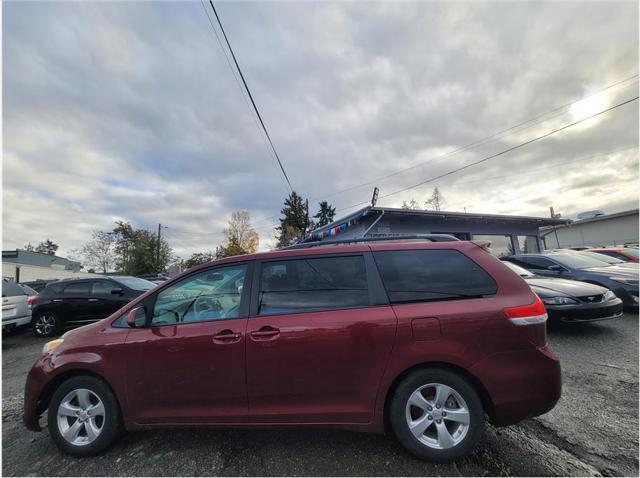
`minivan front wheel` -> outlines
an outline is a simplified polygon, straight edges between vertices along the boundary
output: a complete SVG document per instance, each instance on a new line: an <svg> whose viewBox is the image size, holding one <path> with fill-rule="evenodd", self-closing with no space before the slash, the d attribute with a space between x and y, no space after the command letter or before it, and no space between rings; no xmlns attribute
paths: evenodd
<svg viewBox="0 0 640 478"><path fill-rule="evenodd" d="M422 459L439 462L445 462L469 456L481 438L484 427L484 414L481 400L473 387L465 378L451 371L442 369L425 369L413 372L398 385L392 398L389 411L391 425L399 441L412 453Z"/></svg>
<svg viewBox="0 0 640 478"><path fill-rule="evenodd" d="M81 456L91 455L99 452L108 447L115 439L120 428L120 410L116 399L108 386L98 378L87 376L80 376L69 379L55 390L49 405L48 418L48 427L53 440L61 450L72 455Z"/></svg>

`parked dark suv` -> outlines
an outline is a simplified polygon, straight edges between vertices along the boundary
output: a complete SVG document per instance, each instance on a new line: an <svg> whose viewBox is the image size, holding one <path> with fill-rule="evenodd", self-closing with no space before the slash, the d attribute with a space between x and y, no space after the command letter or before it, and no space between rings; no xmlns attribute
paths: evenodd
<svg viewBox="0 0 640 478"><path fill-rule="evenodd" d="M30 430L40 430L39 417L48 409L48 429L55 443L65 452L83 456L99 452L115 440L120 429L219 426L291 426L332 427L382 433L387 424L407 450L426 460L447 461L469 455L482 437L486 415L495 425L507 425L550 411L561 395L560 363L546 343L546 308L526 282L480 245L472 242L455 241L430 243L365 244L284 250L233 257L197 266L147 292L105 320L66 333L62 338L49 342L26 378L24 422Z"/></svg>
<svg viewBox="0 0 640 478"><path fill-rule="evenodd" d="M132 277L117 277L92 278L80 279L68 279L49 283L39 295L31 302L32 316L32 326L35 335L46 337L61 333L65 325L80 325L105 318L132 300L148 290L154 288L155 284L145 280Z"/></svg>

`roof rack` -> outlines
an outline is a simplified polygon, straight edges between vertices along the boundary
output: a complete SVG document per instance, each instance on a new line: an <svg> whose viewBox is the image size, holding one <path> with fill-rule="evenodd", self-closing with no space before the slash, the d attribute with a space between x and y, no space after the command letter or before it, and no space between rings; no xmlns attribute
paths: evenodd
<svg viewBox="0 0 640 478"><path fill-rule="evenodd" d="M433 242L442 242L459 241L459 239L454 236L447 234L414 234L412 235L404 235L380 237L366 237L324 241L316 241L296 244L282 248L280 250L302 249L316 247L353 244L375 242L393 242L406 240L417 241L417 240Z"/></svg>

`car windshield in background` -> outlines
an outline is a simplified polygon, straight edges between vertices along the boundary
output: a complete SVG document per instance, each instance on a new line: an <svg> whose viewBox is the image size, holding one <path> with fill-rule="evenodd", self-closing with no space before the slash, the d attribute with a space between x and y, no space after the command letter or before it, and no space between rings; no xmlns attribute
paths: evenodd
<svg viewBox="0 0 640 478"><path fill-rule="evenodd" d="M535 274L534 274L527 270L511 262L507 261L503 261L503 263L513 271L519 275L523 277L534 277Z"/></svg>
<svg viewBox="0 0 640 478"><path fill-rule="evenodd" d="M628 255L637 259L639 258L639 253L637 249L630 248L626 248L621 251L625 254Z"/></svg>
<svg viewBox="0 0 640 478"><path fill-rule="evenodd" d="M559 263L570 268L577 269L584 269L600 267L610 267L611 265L598 259L596 259L577 253L563 253L561 254L553 254L551 257Z"/></svg>
<svg viewBox="0 0 640 478"><path fill-rule="evenodd" d="M131 289L140 291L144 291L149 290L154 288L157 284L154 283L147 280L133 277L117 277L115 280L120 283Z"/></svg>
<svg viewBox="0 0 640 478"><path fill-rule="evenodd" d="M624 264L625 261L603 254L598 253L594 252L585 251L581 251L577 253L594 259L599 260L608 264Z"/></svg>

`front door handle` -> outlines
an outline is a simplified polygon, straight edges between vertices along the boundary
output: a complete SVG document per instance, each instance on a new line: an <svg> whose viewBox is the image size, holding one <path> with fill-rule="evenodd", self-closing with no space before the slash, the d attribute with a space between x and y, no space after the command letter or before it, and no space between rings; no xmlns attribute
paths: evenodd
<svg viewBox="0 0 640 478"><path fill-rule="evenodd" d="M226 329L213 336L213 341L216 343L226 344L238 342L241 338L241 334L233 331L229 329Z"/></svg>
<svg viewBox="0 0 640 478"><path fill-rule="evenodd" d="M257 340L268 340L277 338L280 334L280 330L276 328L269 326L263 326L258 331L254 331L250 333L252 339Z"/></svg>

